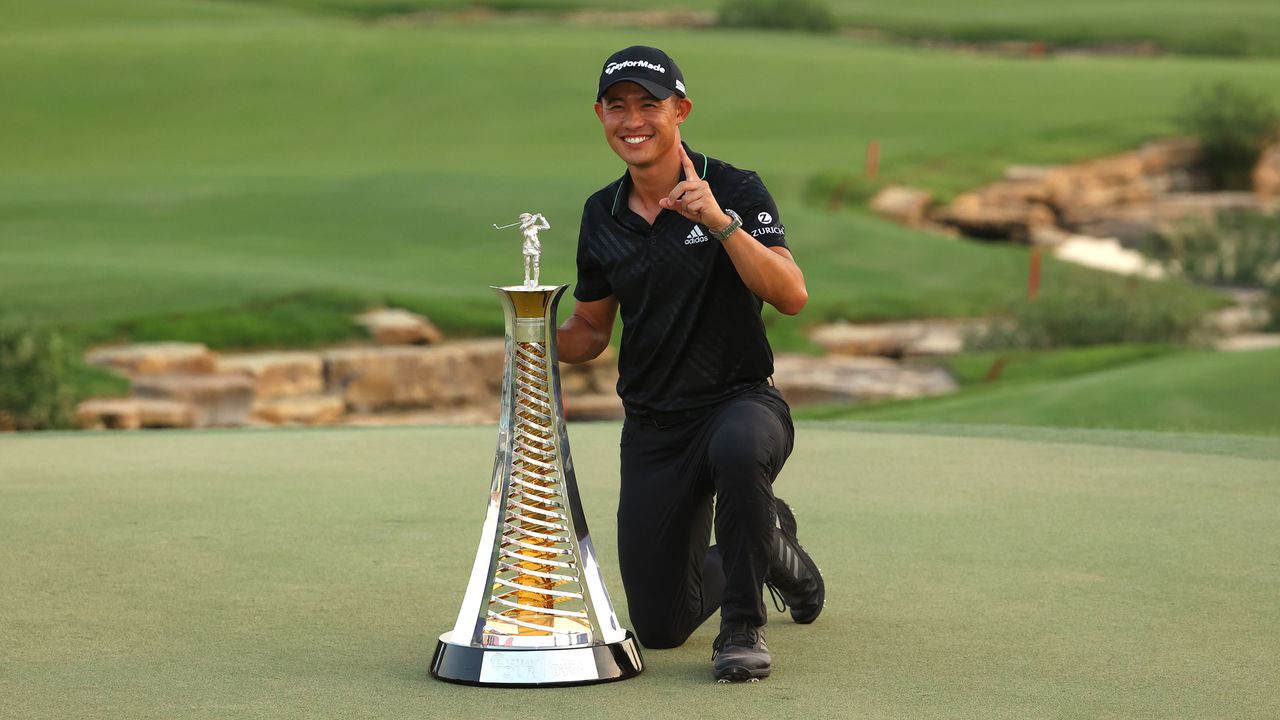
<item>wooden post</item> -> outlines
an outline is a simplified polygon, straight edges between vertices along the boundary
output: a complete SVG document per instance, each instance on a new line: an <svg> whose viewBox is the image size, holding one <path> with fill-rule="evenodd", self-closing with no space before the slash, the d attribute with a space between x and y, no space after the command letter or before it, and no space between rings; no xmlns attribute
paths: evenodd
<svg viewBox="0 0 1280 720"><path fill-rule="evenodd" d="M865 173L868 180L874 182L878 177L880 162L880 146L878 140L873 138L868 142L866 152L866 162Z"/></svg>
<svg viewBox="0 0 1280 720"><path fill-rule="evenodd" d="M1040 292L1042 259L1041 248L1039 245L1032 245L1030 248L1027 293L1028 299L1032 301L1037 299Z"/></svg>

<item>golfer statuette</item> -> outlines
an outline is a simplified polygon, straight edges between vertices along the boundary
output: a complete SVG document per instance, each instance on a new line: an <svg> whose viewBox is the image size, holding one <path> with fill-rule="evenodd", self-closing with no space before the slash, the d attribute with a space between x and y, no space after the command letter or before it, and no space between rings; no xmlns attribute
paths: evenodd
<svg viewBox="0 0 1280 720"><path fill-rule="evenodd" d="M538 234L540 230L550 229L550 225L543 215L536 213L520 213L518 222L500 226L494 223L493 228L501 230L519 225L524 238L522 253L524 258L525 288L535 288L538 284L541 246Z"/></svg>
<svg viewBox="0 0 1280 720"><path fill-rule="evenodd" d="M507 351L502 388L499 433L488 506L471 574L454 628L440 636L429 672L445 681L492 686L546 686L596 683L633 677L642 670L641 654L632 633L621 627L608 596L580 501L563 414L556 348L556 309L567 286L538 285L539 231L551 228L543 215L522 213L519 224L524 235L525 284L495 288L504 307Z"/></svg>

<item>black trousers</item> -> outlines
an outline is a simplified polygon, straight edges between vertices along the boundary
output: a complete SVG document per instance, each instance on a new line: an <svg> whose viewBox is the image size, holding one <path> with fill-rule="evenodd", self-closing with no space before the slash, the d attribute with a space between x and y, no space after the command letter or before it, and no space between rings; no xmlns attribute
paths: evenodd
<svg viewBox="0 0 1280 720"><path fill-rule="evenodd" d="M773 387L761 385L692 418L626 418L621 435L621 487L618 514L618 541L620 565L633 630L644 647L657 648L677 647L719 608L723 622L745 620L762 627L767 619L761 592L776 528L772 484L793 448L794 430L787 404ZM709 547L713 523L718 544Z"/></svg>

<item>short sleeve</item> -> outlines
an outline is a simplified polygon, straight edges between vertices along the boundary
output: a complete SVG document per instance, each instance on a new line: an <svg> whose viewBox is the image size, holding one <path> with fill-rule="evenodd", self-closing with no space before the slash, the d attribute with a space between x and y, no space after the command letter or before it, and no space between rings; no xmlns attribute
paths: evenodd
<svg viewBox="0 0 1280 720"><path fill-rule="evenodd" d="M588 208L584 207L580 228L576 261L577 265L577 283L573 293L576 300L589 302L603 299L613 294L612 289L605 270L591 252L591 227Z"/></svg>
<svg viewBox="0 0 1280 720"><path fill-rule="evenodd" d="M786 247L785 228L781 221L776 204L759 176L753 172L746 172L741 186L735 198L735 205L729 206L741 216L743 229L763 245L770 247Z"/></svg>

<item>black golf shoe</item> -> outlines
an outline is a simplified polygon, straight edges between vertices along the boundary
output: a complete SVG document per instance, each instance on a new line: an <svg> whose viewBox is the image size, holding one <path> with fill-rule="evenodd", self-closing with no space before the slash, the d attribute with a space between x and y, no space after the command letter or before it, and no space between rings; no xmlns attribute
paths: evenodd
<svg viewBox="0 0 1280 720"><path fill-rule="evenodd" d="M713 643L713 654L714 670L717 681L721 683L755 681L768 677L771 671L771 659L762 630L746 622L723 623L720 633Z"/></svg>
<svg viewBox="0 0 1280 720"><path fill-rule="evenodd" d="M818 566L799 543L797 537L797 525L794 515L788 505L780 499L776 499L777 529L770 565L765 581L776 601L780 595L783 605L779 610L789 607L793 621L803 624L812 623L822 611L825 599L825 585Z"/></svg>

